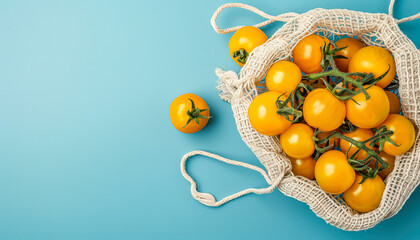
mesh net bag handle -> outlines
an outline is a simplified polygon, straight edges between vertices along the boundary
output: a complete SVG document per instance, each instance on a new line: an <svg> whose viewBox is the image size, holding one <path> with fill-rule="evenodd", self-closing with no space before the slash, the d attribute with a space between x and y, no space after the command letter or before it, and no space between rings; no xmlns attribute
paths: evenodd
<svg viewBox="0 0 420 240"><path fill-rule="evenodd" d="M237 7L249 10L267 19L267 20L253 26L260 27L276 21L286 22L268 41L251 52L239 75L232 71L215 70L220 82L217 87L222 99L230 103L238 130L243 140L254 153L266 169L268 173L268 178L279 180L277 188L284 194L306 203L315 214L330 224L344 230L353 231L365 230L374 226L383 220L391 217L399 211L420 182L420 146L419 137L420 115L420 52L406 35L399 29L398 24L420 18L420 13L398 20L392 17L395 0L390 0L389 14L373 13L367 13L342 9L314 9L303 14L289 13L273 16L267 14L249 5L237 3L225 4L218 8L211 19L211 24L216 32L223 34L235 31L242 26L225 29L219 29L215 21L223 9L231 7ZM404 114L414 125L416 129L416 140L411 150L402 156L397 157L394 170L385 181L386 185L380 206L371 212L361 214L356 212L346 205L341 196L327 194L313 181L292 174L290 170L291 164L275 137L264 136L256 132L250 125L247 114L247 109L253 98L257 96L260 90L256 88L256 83L265 76L268 69L276 60L290 60L292 50L298 41L306 36L320 31L328 37L333 37L337 35L345 35L356 36L367 45L374 45L386 48L393 54L396 64L396 68L400 81L399 93ZM190 153L183 157L181 164L181 170L185 178L192 183L191 190L193 197L205 204L208 199L212 198L210 205L218 206L243 195L251 193L246 190L228 197L216 203L212 194L197 193L195 184L183 168ZM204 152L199 152L216 159L223 158ZM224 161L231 164L240 165L235 163ZM200 194L205 198L200 200Z"/></svg>
<svg viewBox="0 0 420 240"><path fill-rule="evenodd" d="M242 162L232 160L204 151L199 150L195 150L188 153L184 155L181 161L181 172L185 179L189 181L191 185L191 193L194 198L201 203L205 205L213 207L217 207L242 196L246 195L250 193L261 194L271 193L279 184L282 179L283 179L283 175L278 176L274 181L268 176L264 170L260 168L253 165ZM269 185L268 187L260 189L250 188L228 196L217 202L213 194L200 192L199 193L197 184L191 176L187 173L186 168L186 160L195 155L199 155L206 156L213 159L232 165L240 166L246 168L259 172L265 179Z"/></svg>

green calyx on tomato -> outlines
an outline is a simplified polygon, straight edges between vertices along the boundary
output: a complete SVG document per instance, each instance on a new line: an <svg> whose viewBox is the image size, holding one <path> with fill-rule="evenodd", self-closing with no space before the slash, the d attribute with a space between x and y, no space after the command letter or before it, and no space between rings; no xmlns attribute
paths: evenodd
<svg viewBox="0 0 420 240"><path fill-rule="evenodd" d="M324 42L324 46L321 49L322 55L323 57L320 64L324 71L328 70L328 68L330 64L330 59L327 58L327 56L332 56L333 59L347 59L347 57L340 55L336 55L337 53L338 52L347 48L348 47L336 48L331 49L332 44L331 43L325 44Z"/></svg>
<svg viewBox="0 0 420 240"><path fill-rule="evenodd" d="M389 66L388 70L383 74L375 79L372 73L367 74L365 73L352 72L348 73L342 72L338 69L335 63L334 59L339 59L344 57L342 56L335 56L336 52L346 48L331 49L331 43L324 45L322 49L323 58L321 62L322 72L305 75L302 78L309 81L319 79L328 76L333 76L342 79L341 84L334 84L333 83L334 87L330 84L324 79L323 80L326 87L334 96L340 100L346 100L350 99L360 93L363 92L366 98L369 99L370 97L363 85L370 85L369 87L375 84L385 77L389 71L391 67ZM354 77L355 79L351 78Z"/></svg>
<svg viewBox="0 0 420 240"><path fill-rule="evenodd" d="M247 53L245 49L242 48L232 53L232 57L235 59L237 59L237 61L243 64L245 64L249 54Z"/></svg>
<svg viewBox="0 0 420 240"><path fill-rule="evenodd" d="M327 91L340 101L344 101L349 99L357 103L353 98L357 95L363 93L367 101L370 97L367 90L383 78L387 74L389 70L377 78L374 78L374 74L358 73L357 72L351 73L340 72L335 63L335 59L342 59L346 57L335 54L347 47L331 49L331 43L325 44L325 42L321 50L323 57L321 61L322 72L318 73L309 74L302 76L302 80L306 80L309 84L299 83L295 90L289 94L286 100L276 102L278 109L277 113L294 123L298 122L304 114L301 108L304 104L305 99L314 88L310 84L314 81L320 81L321 78L326 87ZM329 81L330 77L336 77L335 82ZM310 123L308 124L315 128L319 127ZM291 115L294 116L292 120L287 117ZM320 127L322 131L327 131L327 129L323 129ZM328 131L336 129L331 127Z"/></svg>
<svg viewBox="0 0 420 240"><path fill-rule="evenodd" d="M196 107L194 102L192 99L188 98L189 101L191 101L192 107L190 108L192 109L187 111L187 116L188 114L189 118L186 123L184 127L182 128L184 128L193 120L198 124L200 124L199 119L198 121L199 118L204 119L208 119L212 117L210 116L203 116L201 113L205 111L207 111L210 109L200 109Z"/></svg>
<svg viewBox="0 0 420 240"><path fill-rule="evenodd" d="M315 151L316 151L314 159L318 159L321 154L329 150L331 146L320 147L320 145L327 143L331 138L339 138L348 142L353 146L359 149L351 155L348 159L349 164L351 165L356 172L363 176L362 183L368 178L375 178L378 172L388 168L389 164L382 159L377 153L366 145L367 144L372 147L379 143L379 153L382 149L384 144L387 142L393 145L397 145L389 138L395 133L391 130L389 130L384 126L382 126L378 129L377 129L374 136L363 141L358 141L342 134L341 132L335 131L330 134L322 139L318 139L317 135L320 133L319 129L315 129L313 139L315 143ZM369 155L363 159L357 159L356 156L362 150L366 152ZM373 168L368 165L372 162L376 162ZM348 155L349 149L346 155Z"/></svg>
<svg viewBox="0 0 420 240"><path fill-rule="evenodd" d="M353 124L346 118L344 121L344 123L339 127L339 131L343 133L350 133L356 131L357 127Z"/></svg>
<svg viewBox="0 0 420 240"><path fill-rule="evenodd" d="M278 98L276 102L277 108L278 108L277 113L279 115L284 117L288 120L293 123L299 122L301 118L303 115L302 111L300 110L303 106L305 97L307 97L308 93L312 91L313 87L309 85L303 83L299 83L295 90L289 94L287 98L283 101ZM293 119L290 119L289 116L293 116Z"/></svg>

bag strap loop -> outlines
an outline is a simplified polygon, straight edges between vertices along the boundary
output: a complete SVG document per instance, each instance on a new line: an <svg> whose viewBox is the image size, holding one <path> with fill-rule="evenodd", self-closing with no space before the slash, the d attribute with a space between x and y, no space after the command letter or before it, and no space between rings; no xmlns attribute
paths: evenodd
<svg viewBox="0 0 420 240"><path fill-rule="evenodd" d="M420 18L420 13L417 13L417 14L401 19L397 19L397 23L399 24L401 23L410 21L415 20ZM393 17L393 8L396 0L390 0L389 10L388 14Z"/></svg>
<svg viewBox="0 0 420 240"><path fill-rule="evenodd" d="M228 3L222 5L216 10L211 19L211 24L213 28L217 33L222 34L233 32L239 29L244 26L238 26L225 29L221 29L217 26L216 21L216 20L218 16L224 9L229 8L233 8L233 7L245 9L255 13L261 16L262 17L267 19L267 20L252 26L257 27L259 28L263 26L265 26L276 21L287 22L296 17L300 15L298 14L293 12L281 14L277 16L273 16L266 13L252 6L246 4L240 3Z"/></svg>
<svg viewBox="0 0 420 240"><path fill-rule="evenodd" d="M263 194L270 193L279 185L283 178L284 173L280 174L273 182L264 170L256 166L242 162L232 160L222 157L218 155L203 151L198 150L187 153L183 156L181 162L181 172L185 179L191 183L191 193L193 197L201 203L205 205L213 207L217 207L242 196L246 195L250 193ZM259 172L265 179L270 186L263 188L259 189L251 188L246 189L239 192L226 197L217 202L213 194L199 192L197 189L197 183L191 177L187 172L185 167L187 159L196 155L201 155L209 157L228 164L239 166L253 170Z"/></svg>

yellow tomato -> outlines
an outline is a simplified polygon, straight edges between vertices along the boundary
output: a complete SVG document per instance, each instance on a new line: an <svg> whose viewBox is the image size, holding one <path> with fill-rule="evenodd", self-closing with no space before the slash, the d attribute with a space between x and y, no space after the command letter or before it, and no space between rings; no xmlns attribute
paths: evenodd
<svg viewBox="0 0 420 240"><path fill-rule="evenodd" d="M390 108L388 98L384 90L377 86L372 86L366 90L370 97L367 101L364 94L360 93L353 97L353 98L357 103L351 100L346 100L347 117L350 122L356 126L360 128L373 128L377 126L383 122L387 117L389 113Z"/></svg>
<svg viewBox="0 0 420 240"><path fill-rule="evenodd" d="M321 188L326 192L332 194L338 194L342 193L348 189L353 183L355 178L355 171L348 162L345 154L340 151L334 150L330 150L321 155L317 161L315 167L315 176L316 180Z"/></svg>
<svg viewBox="0 0 420 240"><path fill-rule="evenodd" d="M315 149L314 142L312 138L314 133L311 127L305 124L301 123L294 123L280 135L280 144L284 152L290 157L303 159L311 156Z"/></svg>
<svg viewBox="0 0 420 240"><path fill-rule="evenodd" d="M171 103L169 111L172 123L176 129L182 132L187 133L194 133L200 131L208 122L209 112L209 108L206 102L200 97L196 95L191 93L187 93L179 96ZM193 109L192 100L195 106L195 110ZM199 110L204 110L206 109L208 110L200 112ZM196 117L191 116L190 115L196 115ZM201 118L200 115L204 117L205 118ZM187 125L187 123L190 119L190 121ZM190 112L189 116L188 112Z"/></svg>
<svg viewBox="0 0 420 240"><path fill-rule="evenodd" d="M315 160L310 156L306 158L295 158L289 157L292 167L292 172L296 175L302 176L311 180L315 178L314 177Z"/></svg>
<svg viewBox="0 0 420 240"><path fill-rule="evenodd" d="M280 100L285 100L287 96L280 96L280 93L271 91L260 94L256 97L251 103L248 110L248 114L249 120L254 129L263 135L267 135L271 136L278 135L288 128L292 124L286 118L277 114L277 110L276 100L280 97ZM291 120L293 116L289 116Z"/></svg>
<svg viewBox="0 0 420 240"><path fill-rule="evenodd" d="M322 58L323 58L321 48L326 44L331 43L327 38L313 34L306 37L299 41L295 47L292 52L294 61L303 72L307 74L321 72L322 68L320 65Z"/></svg>
<svg viewBox="0 0 420 240"><path fill-rule="evenodd" d="M354 182L348 190L343 193L344 199L348 206L357 211L362 213L369 212L377 208L381 201L383 193L385 189L385 185L382 179L378 175L373 179L367 178L361 185L360 183L363 177L361 175L357 174Z"/></svg>
<svg viewBox="0 0 420 240"><path fill-rule="evenodd" d="M394 93L389 91L385 91L386 94L388 98L390 105L390 114L399 114L401 111L401 106L400 102L398 98Z"/></svg>
<svg viewBox="0 0 420 240"><path fill-rule="evenodd" d="M338 99L326 89L315 89L308 94L303 105L303 116L305 120L309 125L322 131L331 131L337 129L341 125L345 118L346 112L346 107L344 103Z"/></svg>
<svg viewBox="0 0 420 240"><path fill-rule="evenodd" d="M390 69L386 76L380 80L377 84L379 87L383 88L387 86L391 83L394 78L396 74L396 70L395 63L394 59L389 51L383 48L375 46L367 46L357 51L352 57L349 63L348 70L349 72L372 73L376 79L383 74L390 68Z"/></svg>
<svg viewBox="0 0 420 240"><path fill-rule="evenodd" d="M374 136L374 134L372 130L368 129L357 128L354 132L348 133L343 133L343 135L348 137L357 141L364 141ZM340 148L343 153L347 153L348 151L348 157L352 156L358 149L357 147L353 146L347 141L343 139L341 139L340 144ZM369 156L367 152L363 150L360 150L356 155L357 160L362 160ZM368 142L365 146L373 150L375 150L375 148L368 145L370 144Z"/></svg>
<svg viewBox="0 0 420 240"><path fill-rule="evenodd" d="M297 65L292 62L288 61L278 61L271 66L267 74L266 79L266 86L269 91L276 91L286 95L287 96L293 91L294 91L297 86L300 82L302 76L301 71Z"/></svg>
<svg viewBox="0 0 420 240"><path fill-rule="evenodd" d="M338 69L343 72L347 72L348 71L348 67L350 60L355 53L360 49L364 47L364 44L358 40L353 38L342 38L335 43L337 48L339 48L346 47L346 48L337 52L336 55L340 55L348 58L346 59L336 59L335 62Z"/></svg>
<svg viewBox="0 0 420 240"><path fill-rule="evenodd" d="M248 55L257 47L265 43L268 39L266 35L263 31L258 28L251 26L245 26L236 31L232 36L229 41L228 45L231 58L239 65L242 67L245 63ZM236 51L240 56L233 55Z"/></svg>
<svg viewBox="0 0 420 240"><path fill-rule="evenodd" d="M401 155L405 153L413 146L415 139L415 130L413 125L408 119L401 115L395 114L390 114L386 120L380 126L386 126L388 130L392 130L394 133L389 138L394 141L399 146L395 146L388 142L385 142L383 149L388 154L393 156L397 156Z"/></svg>

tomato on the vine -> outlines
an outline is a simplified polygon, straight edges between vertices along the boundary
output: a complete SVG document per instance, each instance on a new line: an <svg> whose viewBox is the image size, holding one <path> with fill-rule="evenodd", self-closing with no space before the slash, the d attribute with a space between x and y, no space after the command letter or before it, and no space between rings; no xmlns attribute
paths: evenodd
<svg viewBox="0 0 420 240"><path fill-rule="evenodd" d="M377 208L381 201L383 193L385 189L385 185L382 179L378 175L373 179L368 178L364 182L360 184L363 178L361 175L357 174L354 182L350 188L346 191L343 194L344 199L348 206L357 211L363 213L371 211Z"/></svg>
<svg viewBox="0 0 420 240"><path fill-rule="evenodd" d="M316 162L315 161L310 155L309 157L305 158L295 158L289 157L292 167L292 172L296 175L302 176L306 178L311 180L314 179L314 170Z"/></svg>
<svg viewBox="0 0 420 240"><path fill-rule="evenodd" d="M370 97L367 101L364 93L360 93L353 97L354 102L350 99L346 101L346 106L347 112L346 116L351 123L360 128L372 128L376 127L384 121L388 117L390 107L387 95L383 89L377 86L371 86L366 90Z"/></svg>
<svg viewBox="0 0 420 240"><path fill-rule="evenodd" d="M350 60L355 53L360 49L364 47L364 44L358 40L353 38L342 38L335 42L336 47L339 48L346 47L346 48L337 52L336 55L340 55L345 57L348 59L336 59L335 62L338 69L343 72L348 72L348 67Z"/></svg>
<svg viewBox="0 0 420 240"><path fill-rule="evenodd" d="M299 41L293 50L292 54L294 62L296 63L303 72L307 74L321 72L322 68L320 65L323 58L321 48L326 44L331 43L327 38L313 34L306 37Z"/></svg>
<svg viewBox="0 0 420 240"><path fill-rule="evenodd" d="M179 96L173 100L169 108L170 118L175 128L180 131L186 133L194 133L200 131L208 122L208 118L210 117L209 108L206 102L200 97L196 95L191 93L187 93Z"/></svg>
<svg viewBox="0 0 420 240"><path fill-rule="evenodd" d="M266 86L269 91L276 91L286 95L286 96L294 90L301 81L302 74L300 69L295 63L288 61L278 61L272 65L268 71L266 78Z"/></svg>
<svg viewBox="0 0 420 240"><path fill-rule="evenodd" d="M235 32L230 39L228 45L231 58L239 65L242 67L246 62L248 55L257 47L261 45L266 42L268 38L264 32L258 28L251 26L244 26Z"/></svg>
<svg viewBox="0 0 420 240"><path fill-rule="evenodd" d="M313 132L312 128L305 124L301 123L295 123L285 130L280 136L280 144L284 152L289 156L295 158L300 158L302 159L311 156L315 149L315 145L314 143L313 136L314 132Z"/></svg>
<svg viewBox="0 0 420 240"><path fill-rule="evenodd" d="M261 134L266 135L272 136L281 134L285 130L292 124L284 117L277 114L277 107L276 103L277 99L283 100L287 99L285 95L281 96L279 92L270 91L261 94L256 97L251 103L248 109L248 114L249 120L253 128ZM292 116L289 117L292 118Z"/></svg>
<svg viewBox="0 0 420 240"><path fill-rule="evenodd" d="M410 150L414 143L415 139L415 130L413 125L408 119L401 115L395 114L390 114L386 119L380 126L386 126L388 130L392 130L394 134L390 136L390 139L395 142L399 146L395 146L389 142L385 142L383 149L387 154L394 156L398 156L403 154Z"/></svg>
<svg viewBox="0 0 420 240"><path fill-rule="evenodd" d="M379 172L378 175L384 180L386 179L388 175L392 172L395 166L395 156L392 156L388 154L383 151L381 151L378 155L380 158L389 164L387 169L385 169ZM372 168L374 168L375 164L375 161L373 161L368 165ZM378 167L381 167L381 165L378 161Z"/></svg>
<svg viewBox="0 0 420 240"><path fill-rule="evenodd" d="M343 135L348 137L357 141L364 141L374 136L374 132L370 129L366 129L358 128L353 132L347 133L343 133ZM349 157L353 155L358 149L357 147L353 146L352 145L352 144L347 141L341 138L340 143L340 148L343 153L347 153ZM361 149L356 155L355 158L359 159L357 160L362 160L369 156L369 154L365 151ZM373 150L375 150L375 148L368 145L370 144L366 142L365 146Z"/></svg>
<svg viewBox="0 0 420 240"><path fill-rule="evenodd" d="M332 194L338 194L342 193L348 189L353 183L355 178L355 171L348 162L345 154L340 151L335 150L331 150L322 154L316 163L315 168L315 176L316 180L321 188L326 192Z"/></svg>
<svg viewBox="0 0 420 240"><path fill-rule="evenodd" d="M380 87L383 88L387 86L391 83L394 78L396 74L396 70L395 63L394 59L389 51L383 48L375 46L367 46L357 51L352 57L349 63L348 70L349 72L372 73L376 79L383 74L389 69L389 72L376 84Z"/></svg>
<svg viewBox="0 0 420 240"><path fill-rule="evenodd" d="M390 114L399 114L401 111L401 104L398 98L394 93L389 91L385 91L386 94L388 98L390 105Z"/></svg>
<svg viewBox="0 0 420 240"><path fill-rule="evenodd" d="M331 131L337 129L341 125L345 118L346 112L346 107L344 103L338 99L331 93L328 90L319 88L312 91L307 96L303 105L303 116L305 120L309 125L322 131Z"/></svg>
<svg viewBox="0 0 420 240"><path fill-rule="evenodd" d="M319 147L323 148L329 146L327 150L331 150L339 146L340 146L340 138L336 137L331 137L326 143L320 144L319 143ZM317 134L317 139L321 140L325 138L329 135L333 133L333 131L329 131L331 132L321 132Z"/></svg>

